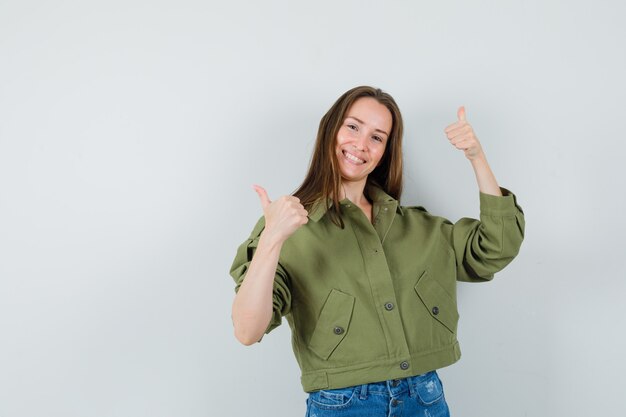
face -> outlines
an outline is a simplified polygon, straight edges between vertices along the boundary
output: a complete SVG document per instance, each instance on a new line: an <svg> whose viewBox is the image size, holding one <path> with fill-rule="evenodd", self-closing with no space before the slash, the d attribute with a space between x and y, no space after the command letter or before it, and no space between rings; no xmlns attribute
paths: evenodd
<svg viewBox="0 0 626 417"><path fill-rule="evenodd" d="M348 110L337 135L335 151L338 159L343 181L356 182L365 182L368 176L378 165L383 157L393 122L391 112L383 105L371 97L363 97L356 100Z"/></svg>

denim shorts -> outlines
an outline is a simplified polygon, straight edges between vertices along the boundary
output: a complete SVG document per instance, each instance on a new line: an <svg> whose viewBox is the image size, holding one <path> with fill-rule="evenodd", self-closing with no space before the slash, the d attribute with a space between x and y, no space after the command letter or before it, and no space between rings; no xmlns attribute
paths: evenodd
<svg viewBox="0 0 626 417"><path fill-rule="evenodd" d="M449 410L444 396L442 383L435 370L421 375L366 384L336 389L329 389L310 392L306 400L306 417L391 417L414 416L449 417Z"/></svg>

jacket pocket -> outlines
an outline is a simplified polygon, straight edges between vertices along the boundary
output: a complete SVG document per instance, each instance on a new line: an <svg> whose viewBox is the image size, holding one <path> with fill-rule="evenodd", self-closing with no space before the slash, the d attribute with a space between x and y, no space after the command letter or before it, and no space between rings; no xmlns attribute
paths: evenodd
<svg viewBox="0 0 626 417"><path fill-rule="evenodd" d="M309 348L322 359L327 360L348 332L354 305L355 297L335 289L332 289L323 307L315 327L309 343Z"/></svg>
<svg viewBox="0 0 626 417"><path fill-rule="evenodd" d="M419 297L431 316L433 318L442 324L453 333L456 333L459 316L457 309L456 302L430 274L427 270L423 272L414 288Z"/></svg>

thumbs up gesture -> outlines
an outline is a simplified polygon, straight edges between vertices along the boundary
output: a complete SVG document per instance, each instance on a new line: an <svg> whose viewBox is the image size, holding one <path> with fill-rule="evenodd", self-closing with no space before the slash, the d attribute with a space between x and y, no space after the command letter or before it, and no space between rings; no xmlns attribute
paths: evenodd
<svg viewBox="0 0 626 417"><path fill-rule="evenodd" d="M262 234L268 235L273 239L282 244L290 236L301 226L308 222L307 212L302 205L298 197L287 195L282 197L272 202L264 188L258 185L252 186L259 196L265 219L265 229Z"/></svg>
<svg viewBox="0 0 626 417"><path fill-rule="evenodd" d="M462 106L458 109L457 114L458 120L445 128L444 132L445 132L450 143L457 148L464 151L466 157L470 160L475 159L483 154L483 151L479 141L474 132L472 127L466 120L465 108Z"/></svg>

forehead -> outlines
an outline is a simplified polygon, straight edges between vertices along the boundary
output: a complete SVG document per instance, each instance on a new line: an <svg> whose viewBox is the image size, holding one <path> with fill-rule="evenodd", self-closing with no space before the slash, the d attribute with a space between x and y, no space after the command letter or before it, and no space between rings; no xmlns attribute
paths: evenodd
<svg viewBox="0 0 626 417"><path fill-rule="evenodd" d="M387 133L391 131L393 121L391 113L387 107L379 102L375 99L370 97L363 97L356 100L350 107L346 113L346 117L353 117L359 119L366 125L374 129L381 130Z"/></svg>

